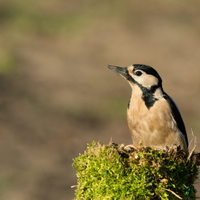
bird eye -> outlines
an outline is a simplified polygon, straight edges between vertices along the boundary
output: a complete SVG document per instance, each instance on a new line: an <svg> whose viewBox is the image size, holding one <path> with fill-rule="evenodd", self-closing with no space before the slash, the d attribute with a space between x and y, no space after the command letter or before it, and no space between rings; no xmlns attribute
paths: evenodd
<svg viewBox="0 0 200 200"><path fill-rule="evenodd" d="M140 71L136 71L135 74L137 76L141 76L142 74L142 72Z"/></svg>

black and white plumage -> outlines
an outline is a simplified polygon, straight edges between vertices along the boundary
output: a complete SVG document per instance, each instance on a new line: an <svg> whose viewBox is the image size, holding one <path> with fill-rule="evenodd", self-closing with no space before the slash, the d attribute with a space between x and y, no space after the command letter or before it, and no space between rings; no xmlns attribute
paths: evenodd
<svg viewBox="0 0 200 200"><path fill-rule="evenodd" d="M127 118L128 124L134 145L138 146L141 142L145 146L149 146L157 148L164 148L167 146L169 147L178 146L187 151L188 146L188 142L187 135L184 123L181 116L180 112L177 106L170 96L165 93L162 87L162 80L157 71L148 65L135 64L128 67L120 67L116 66L108 65L108 68L117 73L127 80L130 85L132 89L131 99L130 99L127 110Z"/></svg>

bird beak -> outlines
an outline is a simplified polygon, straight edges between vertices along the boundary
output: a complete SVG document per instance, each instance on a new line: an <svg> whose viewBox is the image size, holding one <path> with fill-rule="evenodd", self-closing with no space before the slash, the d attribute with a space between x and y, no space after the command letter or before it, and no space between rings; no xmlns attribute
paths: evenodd
<svg viewBox="0 0 200 200"><path fill-rule="evenodd" d="M128 79L128 72L126 67L121 67L110 65L108 65L108 68L117 73L123 77L127 79Z"/></svg>

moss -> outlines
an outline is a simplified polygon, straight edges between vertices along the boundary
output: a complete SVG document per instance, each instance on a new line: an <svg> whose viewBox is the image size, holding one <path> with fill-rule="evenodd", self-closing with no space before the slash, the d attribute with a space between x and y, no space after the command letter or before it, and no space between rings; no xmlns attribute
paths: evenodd
<svg viewBox="0 0 200 200"><path fill-rule="evenodd" d="M104 145L95 142L89 144L85 152L74 160L73 166L77 172L78 183L76 191L76 199L124 199L128 200L135 199L178 199L178 196L188 200L196 198L196 191L193 185L195 180L197 179L198 172L198 168L195 162L192 161L192 157L187 161L188 155L183 151L172 151L165 152L153 150L152 148L141 148L138 150L131 153L124 150L124 145L117 145L112 143L108 145Z"/></svg>

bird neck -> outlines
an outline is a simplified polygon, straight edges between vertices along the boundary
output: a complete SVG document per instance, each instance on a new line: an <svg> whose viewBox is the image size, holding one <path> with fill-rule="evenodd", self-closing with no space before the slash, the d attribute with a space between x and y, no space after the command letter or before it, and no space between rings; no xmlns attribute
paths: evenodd
<svg viewBox="0 0 200 200"><path fill-rule="evenodd" d="M145 105L147 109L149 109L153 106L156 101L163 97L163 92L162 87L156 85L149 88L141 86L141 85L134 84L135 85L131 86L132 88L132 93L130 101L128 106L128 110L131 107L135 107L136 109L141 107L141 105Z"/></svg>

